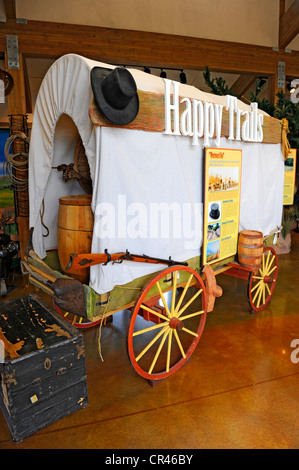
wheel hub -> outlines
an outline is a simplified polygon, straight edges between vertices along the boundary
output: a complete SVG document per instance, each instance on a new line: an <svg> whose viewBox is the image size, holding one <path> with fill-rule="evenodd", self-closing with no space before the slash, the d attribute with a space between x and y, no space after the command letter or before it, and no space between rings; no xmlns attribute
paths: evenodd
<svg viewBox="0 0 299 470"><path fill-rule="evenodd" d="M169 322L169 324L170 328L178 330L182 330L184 327L184 323L179 318L173 317L172 317Z"/></svg>

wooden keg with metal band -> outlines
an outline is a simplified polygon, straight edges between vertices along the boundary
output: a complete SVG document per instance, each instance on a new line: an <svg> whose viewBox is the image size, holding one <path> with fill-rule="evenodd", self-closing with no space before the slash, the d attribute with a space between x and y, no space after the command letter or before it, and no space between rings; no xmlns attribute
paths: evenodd
<svg viewBox="0 0 299 470"><path fill-rule="evenodd" d="M258 231L248 230L244 230L239 233L238 246L238 260L241 265L245 267L252 268L258 270L261 266L262 261L263 245L263 233Z"/></svg>
<svg viewBox="0 0 299 470"><path fill-rule="evenodd" d="M91 246L93 230L94 218L91 208L91 194L84 195L79 195L67 196L59 198L59 208L57 230L58 254L61 268L64 273L69 262L71 254L80 253L91 253ZM67 275L76 279L85 284L89 284L89 268L83 268Z"/></svg>

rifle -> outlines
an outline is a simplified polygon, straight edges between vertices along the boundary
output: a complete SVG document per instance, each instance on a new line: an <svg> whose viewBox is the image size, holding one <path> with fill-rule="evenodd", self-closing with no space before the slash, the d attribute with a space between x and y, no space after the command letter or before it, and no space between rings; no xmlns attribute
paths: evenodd
<svg viewBox="0 0 299 470"><path fill-rule="evenodd" d="M108 253L106 248L105 253L75 254L71 254L69 263L65 271L67 272L71 272L81 268L87 268L94 265L101 264L106 265L110 262L116 262L120 263L123 261L129 261L149 263L156 264L164 264L169 266L178 265L182 265L186 266L189 264L186 262L180 262L172 260L170 256L168 260L167 259L163 259L151 257L146 255L139 255L131 254L129 251L111 254Z"/></svg>

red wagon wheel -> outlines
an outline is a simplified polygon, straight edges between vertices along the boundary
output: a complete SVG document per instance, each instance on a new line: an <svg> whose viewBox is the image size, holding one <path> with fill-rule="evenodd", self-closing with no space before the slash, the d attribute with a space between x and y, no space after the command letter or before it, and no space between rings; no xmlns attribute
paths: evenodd
<svg viewBox="0 0 299 470"><path fill-rule="evenodd" d="M86 329L98 325L103 320L101 319L94 321L89 321L89 320L82 317L80 317L69 312L63 311L56 303L53 297L52 298L52 302L53 306L57 313L63 317L76 328Z"/></svg>
<svg viewBox="0 0 299 470"><path fill-rule="evenodd" d="M164 379L182 367L191 356L201 336L205 324L207 312L207 303L205 285L197 272L187 266L172 266L162 271L146 284L139 297L131 314L127 332L127 352L132 365L138 374L151 381Z"/></svg>
<svg viewBox="0 0 299 470"><path fill-rule="evenodd" d="M278 261L276 253L274 249L270 247L266 247L263 252L262 257L262 265L257 274L251 273L248 280L248 297L249 303L251 307L254 311L259 311L265 307L269 302L273 293L276 283L278 272Z"/></svg>

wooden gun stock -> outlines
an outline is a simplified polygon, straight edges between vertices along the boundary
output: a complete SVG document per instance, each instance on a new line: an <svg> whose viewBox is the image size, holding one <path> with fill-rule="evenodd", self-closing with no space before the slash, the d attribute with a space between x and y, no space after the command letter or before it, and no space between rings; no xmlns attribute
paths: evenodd
<svg viewBox="0 0 299 470"><path fill-rule="evenodd" d="M71 272L81 268L87 268L99 264L103 264L105 265L110 262L115 262L130 261L147 263L156 264L164 264L168 266L179 265L183 265L187 267L188 263L175 261L170 258L168 260L164 259L156 258L145 255L138 255L132 254L127 251L118 253L110 254L105 249L105 253L74 254L70 255L70 260L65 272Z"/></svg>

